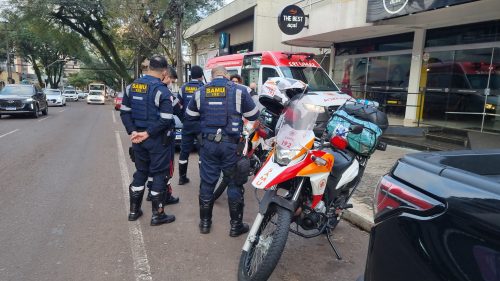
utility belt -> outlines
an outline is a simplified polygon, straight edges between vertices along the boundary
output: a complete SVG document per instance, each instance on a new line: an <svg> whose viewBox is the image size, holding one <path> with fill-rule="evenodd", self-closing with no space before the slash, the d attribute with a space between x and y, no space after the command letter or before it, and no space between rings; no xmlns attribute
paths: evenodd
<svg viewBox="0 0 500 281"><path fill-rule="evenodd" d="M207 140L210 141L217 143L223 142L232 143L236 144L240 142L240 138L239 137L223 135L219 134L202 134L202 138Z"/></svg>

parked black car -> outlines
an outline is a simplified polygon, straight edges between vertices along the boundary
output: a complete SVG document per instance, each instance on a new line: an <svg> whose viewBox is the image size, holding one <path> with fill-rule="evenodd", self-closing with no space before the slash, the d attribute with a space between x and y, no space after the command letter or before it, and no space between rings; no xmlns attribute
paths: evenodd
<svg viewBox="0 0 500 281"><path fill-rule="evenodd" d="M476 151L464 151L410 154L397 162L390 173L382 178L375 194L375 224L371 231L367 261L364 276L357 279L367 281L442 281L446 280L465 281L500 281L500 150L480 150Z"/></svg>
<svg viewBox="0 0 500 281"><path fill-rule="evenodd" d="M4 115L28 114L38 119L40 112L44 115L48 115L48 105L45 94L43 93L42 89L35 85L15 84L7 84L0 92L0 116Z"/></svg>

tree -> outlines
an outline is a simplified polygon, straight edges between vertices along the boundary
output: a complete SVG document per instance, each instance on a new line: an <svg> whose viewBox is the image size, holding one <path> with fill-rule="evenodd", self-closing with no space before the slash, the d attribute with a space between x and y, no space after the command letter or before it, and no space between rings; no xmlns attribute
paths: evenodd
<svg viewBox="0 0 500 281"><path fill-rule="evenodd" d="M106 63L121 77L130 83L131 78L129 70L135 63L136 67L143 58L161 50L165 52L171 63L178 66L179 75L182 75L182 65L181 42L182 27L192 23L222 5L223 0L144 0L140 2L136 0L34 0L30 1L20 0L11 0L12 6L19 12L26 16L38 17L48 22L67 27L77 33L89 43ZM172 36L176 31L178 36Z"/></svg>
<svg viewBox="0 0 500 281"><path fill-rule="evenodd" d="M34 18L20 17L12 13L9 17L9 21L15 31L12 35L18 53L32 64L40 86L45 84L42 78L42 67L47 77L51 88L58 88L60 82L63 74L64 60L75 57L84 60L89 56L83 47L83 43L80 37L63 27L59 27L38 18Z"/></svg>
<svg viewBox="0 0 500 281"><path fill-rule="evenodd" d="M89 83L97 81L102 81L107 85L112 88L117 89L121 87L121 80L112 69L108 68L106 64L100 62L95 59L85 65L85 69L82 70L76 74L70 76L68 79L69 84L79 88L86 88Z"/></svg>

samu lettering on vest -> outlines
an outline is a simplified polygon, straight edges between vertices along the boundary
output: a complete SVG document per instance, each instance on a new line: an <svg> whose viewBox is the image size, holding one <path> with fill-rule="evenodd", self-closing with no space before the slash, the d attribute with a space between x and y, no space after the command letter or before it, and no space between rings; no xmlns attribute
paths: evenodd
<svg viewBox="0 0 500 281"><path fill-rule="evenodd" d="M192 93L197 92L195 91L199 88L198 87L190 86L186 86L184 90L185 93Z"/></svg>
<svg viewBox="0 0 500 281"><path fill-rule="evenodd" d="M143 93L147 93L148 85L146 84L137 83L133 83L131 86L133 92L145 94Z"/></svg>
<svg viewBox="0 0 500 281"><path fill-rule="evenodd" d="M226 88L224 87L207 87L206 90L206 97L209 98L225 97L226 95Z"/></svg>

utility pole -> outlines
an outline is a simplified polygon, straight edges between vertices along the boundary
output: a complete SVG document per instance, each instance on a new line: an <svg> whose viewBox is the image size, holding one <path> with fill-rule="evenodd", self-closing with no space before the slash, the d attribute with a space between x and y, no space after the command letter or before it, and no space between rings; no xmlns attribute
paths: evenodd
<svg viewBox="0 0 500 281"><path fill-rule="evenodd" d="M6 42L7 46L7 67L8 79L7 84L9 84L11 82L12 78L11 61L10 56L9 41L7 38Z"/></svg>
<svg viewBox="0 0 500 281"><path fill-rule="evenodd" d="M176 69L178 78L177 83L179 87L184 83L183 78L183 72L184 74L183 67L182 42L182 26L183 10L183 6L182 1L176 0L175 0L176 12L175 20L176 30L176 59L177 65Z"/></svg>

